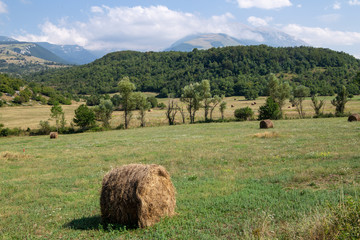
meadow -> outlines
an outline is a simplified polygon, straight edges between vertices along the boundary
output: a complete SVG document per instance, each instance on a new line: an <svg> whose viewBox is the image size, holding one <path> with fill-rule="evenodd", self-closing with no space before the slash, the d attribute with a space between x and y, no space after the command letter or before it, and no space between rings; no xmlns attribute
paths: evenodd
<svg viewBox="0 0 360 240"><path fill-rule="evenodd" d="M331 220L329 206L336 206L349 196L358 199L360 187L360 157L358 150L360 135L360 122L347 122L347 118L330 118L326 119L300 119L274 121L275 128L268 130L259 129L259 121L200 124L152 127L66 135L61 135L55 140L50 140L48 136L0 138L0 234L3 239L308 239L315 238L326 222ZM123 226L101 226L99 199L102 178L111 168L130 163L161 164L167 169L177 190L177 215L146 229L130 229Z"/></svg>
<svg viewBox="0 0 360 240"><path fill-rule="evenodd" d="M27 128L38 129L40 121L49 121L51 125L55 126L55 121L50 118L50 112L51 106L47 105L40 105L37 103L30 106L26 106L4 107L0 108L0 122L9 128L21 128L26 130ZM227 108L225 111L224 117L228 119L234 118L234 110L238 108L249 107L254 111L255 115L257 115L259 107L265 104L266 97L261 97L256 100L248 101L241 96L228 97L223 100L227 103ZM156 108L146 113L146 126L163 126L168 124L165 114L165 110ZM83 102L73 102L73 105L62 105L67 123L69 126L74 116L74 112ZM360 113L360 96L355 96L354 98L350 99L346 106L345 112ZM288 100L283 108L284 116L289 119L298 118L298 114L295 107L292 107ZM123 111L114 111L112 116L111 125L114 128L118 127L123 121ZM329 97L318 97L325 100L324 113L335 113L335 107L331 104L331 100L335 97L327 96ZM311 99L307 97L304 103L304 111L307 117L310 117L314 115L314 111L311 105ZM133 111L133 117L130 124L132 128L141 126L138 117L138 111ZM196 121L204 121L204 113L201 108L196 114ZM212 118L217 119L222 118L217 105ZM176 123L182 123L181 115L177 112ZM158 99L159 103L161 102L167 105L168 103L168 99ZM180 99L175 99L179 106L183 106L186 112L186 106L178 100ZM149 96L153 96L155 93L145 93ZM255 102L257 103L254 105L250 105Z"/></svg>

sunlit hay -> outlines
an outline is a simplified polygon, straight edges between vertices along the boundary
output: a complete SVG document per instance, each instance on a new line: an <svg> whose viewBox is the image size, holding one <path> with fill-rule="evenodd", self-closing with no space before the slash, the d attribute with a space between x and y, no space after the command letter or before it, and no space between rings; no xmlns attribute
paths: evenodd
<svg viewBox="0 0 360 240"><path fill-rule="evenodd" d="M1 152L0 155L0 159L3 160L13 161L16 160L25 159L29 158L29 155L28 155L21 153L16 153L5 151L6 152Z"/></svg>
<svg viewBox="0 0 360 240"><path fill-rule="evenodd" d="M50 139L57 139L58 137L58 133L56 132L50 132Z"/></svg>
<svg viewBox="0 0 360 240"><path fill-rule="evenodd" d="M360 121L360 115L358 114L353 114L349 116L348 119L349 122L358 121Z"/></svg>
<svg viewBox="0 0 360 240"><path fill-rule="evenodd" d="M272 121L268 119L266 120L262 120L260 123L260 128L265 129L269 128L273 128L274 126Z"/></svg>
<svg viewBox="0 0 360 240"><path fill-rule="evenodd" d="M176 201L175 196L175 189L171 181L170 176L164 167L155 164L149 165L135 164L132 164L113 169L104 176L102 184L102 188L100 200L101 212L101 216L104 223L114 223L132 226L137 226L141 228L151 226L158 222L162 217L169 216L173 216L175 212Z"/></svg>
<svg viewBox="0 0 360 240"><path fill-rule="evenodd" d="M274 132L264 132L262 133L257 133L253 135L254 137L261 138L276 138L280 136L278 133Z"/></svg>

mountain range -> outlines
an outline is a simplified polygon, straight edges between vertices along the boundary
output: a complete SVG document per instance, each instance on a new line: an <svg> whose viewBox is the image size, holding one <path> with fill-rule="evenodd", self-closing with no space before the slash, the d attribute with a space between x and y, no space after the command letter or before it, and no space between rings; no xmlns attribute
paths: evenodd
<svg viewBox="0 0 360 240"><path fill-rule="evenodd" d="M2 49L5 50L8 46L8 50L12 50L17 49L18 53L23 55L32 56L49 61L64 64L72 64L79 65L89 63L97 59L97 57L82 47L77 45L58 45L52 44L45 42L20 42L14 39L4 36L0 36L0 44L2 45Z"/></svg>
<svg viewBox="0 0 360 240"><path fill-rule="evenodd" d="M51 67L52 63L70 65L80 65L92 62L99 57L96 53L91 52L78 45L58 45L45 42L20 42L7 36L0 36L0 59L4 65L6 63L25 65L40 63ZM236 38L232 36L222 33L202 33L187 36L177 41L163 51L179 51L188 52L196 48L200 50L204 50L215 47L237 46L242 45L260 45L262 44L274 47L284 47L305 46L309 45L285 33L274 29L266 28L256 28L238 24L237 29L238 34ZM4 56L4 53L9 53L10 55ZM20 61L12 61L17 58Z"/></svg>
<svg viewBox="0 0 360 240"><path fill-rule="evenodd" d="M241 38L237 38L230 36L226 34L218 33L204 33L192 35L186 37L177 41L164 51L182 51L187 52L191 51L195 48L201 50L205 50L214 47L219 47L234 46L243 45L247 46L252 45L260 45L262 44L274 47L286 47L305 46L309 45L303 41L297 39L283 32L275 30L270 29L260 28L255 29L251 30L251 35L257 38L250 39L245 36Z"/></svg>

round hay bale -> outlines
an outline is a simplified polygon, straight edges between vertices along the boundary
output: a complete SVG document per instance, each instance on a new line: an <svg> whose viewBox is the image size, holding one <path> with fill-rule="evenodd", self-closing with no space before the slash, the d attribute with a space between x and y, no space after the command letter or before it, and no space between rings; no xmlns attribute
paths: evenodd
<svg viewBox="0 0 360 240"><path fill-rule="evenodd" d="M58 138L58 133L56 132L50 132L50 139L54 139Z"/></svg>
<svg viewBox="0 0 360 240"><path fill-rule="evenodd" d="M358 121L360 121L360 115L358 114L353 114L349 116L348 119L349 122Z"/></svg>
<svg viewBox="0 0 360 240"><path fill-rule="evenodd" d="M262 120L260 123L260 128L265 129L269 128L273 128L273 122L271 120L267 119L268 120Z"/></svg>
<svg viewBox="0 0 360 240"><path fill-rule="evenodd" d="M175 196L175 189L173 185L169 174L164 167L157 165L130 164L112 170L105 175L102 182L102 189L100 198L101 214L103 223L114 223L132 226L137 226L141 228L151 226L160 221L161 218L167 216L173 216L175 212L176 201Z"/></svg>

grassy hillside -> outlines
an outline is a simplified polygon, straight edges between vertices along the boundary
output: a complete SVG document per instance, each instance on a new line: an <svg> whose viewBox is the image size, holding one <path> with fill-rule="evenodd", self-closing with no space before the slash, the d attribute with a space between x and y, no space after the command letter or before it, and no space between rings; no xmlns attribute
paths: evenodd
<svg viewBox="0 0 360 240"><path fill-rule="evenodd" d="M341 85L346 85L351 94L360 94L359 86L353 82L353 78L360 69L360 61L347 54L326 49L308 47L282 48L275 48L263 45L259 46L244 46L217 48L206 50L196 50L187 53L181 52L141 52L125 51L111 53L89 64L65 69L44 72L25 77L27 80L39 82L56 87L60 90L77 94L87 94L116 92L119 80L128 75L139 91L166 92L175 93L180 96L182 88L192 82L198 82L204 79L210 79L213 94L232 96L243 95L246 90L253 89L261 95L266 96L268 76L271 72L282 78L287 79L294 85L304 84L311 89L312 94L317 93L324 95L333 95Z"/></svg>
<svg viewBox="0 0 360 240"><path fill-rule="evenodd" d="M64 67L66 63L65 60L62 59L46 49L34 43L12 42L0 42L0 72L18 74L16 75L21 75L25 73L30 74L28 73L54 68Z"/></svg>
<svg viewBox="0 0 360 240"><path fill-rule="evenodd" d="M360 125L356 122L350 123L344 118L275 121L275 128L267 131L273 133L271 138L263 138L265 130L260 130L257 122L245 122L185 125L69 135L61 135L58 140L50 141L49 136L5 138L0 138L0 233L3 239L60 239L251 239L310 239L323 230L322 225L333 218L327 205L336 206L348 196L358 196L360 179L360 160L357 148L360 131ZM177 209L178 215L146 229L127 229L119 225L106 229L100 223L99 193L103 175L113 167L129 163L156 163L166 167L177 190Z"/></svg>

